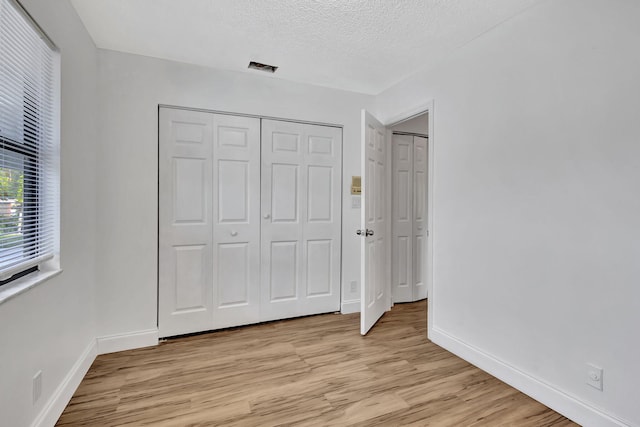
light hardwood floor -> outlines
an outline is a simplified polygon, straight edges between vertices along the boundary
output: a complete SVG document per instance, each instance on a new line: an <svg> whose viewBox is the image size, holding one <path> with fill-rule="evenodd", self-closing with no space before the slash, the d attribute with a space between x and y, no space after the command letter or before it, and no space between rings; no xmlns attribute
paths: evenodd
<svg viewBox="0 0 640 427"><path fill-rule="evenodd" d="M571 421L439 347L426 339L426 302L396 305L365 338L359 335L359 315L328 314L245 327L170 340L155 347L98 356L58 422L57 426L188 426L192 425L205 426L401 426L574 426Z"/></svg>

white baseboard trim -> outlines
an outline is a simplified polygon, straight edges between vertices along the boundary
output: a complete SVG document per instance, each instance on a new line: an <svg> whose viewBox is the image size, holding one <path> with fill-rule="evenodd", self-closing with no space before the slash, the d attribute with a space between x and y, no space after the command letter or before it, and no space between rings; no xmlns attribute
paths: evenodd
<svg viewBox="0 0 640 427"><path fill-rule="evenodd" d="M151 329L149 330L137 331L129 333L106 336L97 338L97 350L98 354L104 354L139 348L152 346L156 346L158 344L159 334L157 329Z"/></svg>
<svg viewBox="0 0 640 427"><path fill-rule="evenodd" d="M341 306L341 313L344 314L356 313L361 311L360 302L360 300L349 300L347 301L342 301Z"/></svg>
<svg viewBox="0 0 640 427"><path fill-rule="evenodd" d="M608 414L583 402L577 398L545 383L503 362L491 355L450 335L435 326L431 331L430 338L433 342L483 370L579 424L587 427L591 426L606 427L629 427L631 424Z"/></svg>
<svg viewBox="0 0 640 427"><path fill-rule="evenodd" d="M45 427L54 426L86 374L97 355L97 346L95 340L92 340L75 363L34 421L31 425L33 427Z"/></svg>

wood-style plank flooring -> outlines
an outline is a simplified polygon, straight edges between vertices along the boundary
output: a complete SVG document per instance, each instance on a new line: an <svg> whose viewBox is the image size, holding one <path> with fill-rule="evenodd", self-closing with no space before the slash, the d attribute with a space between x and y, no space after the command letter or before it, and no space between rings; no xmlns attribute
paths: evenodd
<svg viewBox="0 0 640 427"><path fill-rule="evenodd" d="M439 347L426 339L426 302L397 305L381 319L367 337L359 336L359 315L329 314L262 324L170 340L155 347L98 356L58 422L59 426L328 426L575 426L571 421Z"/></svg>

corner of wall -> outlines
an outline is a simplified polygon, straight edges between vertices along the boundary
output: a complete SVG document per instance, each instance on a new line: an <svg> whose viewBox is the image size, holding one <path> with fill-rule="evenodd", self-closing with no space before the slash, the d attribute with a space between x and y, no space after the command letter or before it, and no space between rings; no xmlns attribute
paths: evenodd
<svg viewBox="0 0 640 427"><path fill-rule="evenodd" d="M360 300L343 300L341 304L341 313L344 314L356 313L360 312Z"/></svg>
<svg viewBox="0 0 640 427"><path fill-rule="evenodd" d="M621 420L574 397L512 366L485 352L454 337L437 327L433 327L430 331L430 340L436 344L474 365L561 414L581 425L607 427L630 427L631 423Z"/></svg>
<svg viewBox="0 0 640 427"><path fill-rule="evenodd" d="M49 426L55 425L60 416L63 412L67 405L97 356L97 345L95 340L91 340L85 349L61 382L56 389L40 413L32 423L32 427Z"/></svg>
<svg viewBox="0 0 640 427"><path fill-rule="evenodd" d="M96 338L97 346L97 354L104 354L158 345L159 339L158 329L151 329L122 334L118 334L100 337Z"/></svg>

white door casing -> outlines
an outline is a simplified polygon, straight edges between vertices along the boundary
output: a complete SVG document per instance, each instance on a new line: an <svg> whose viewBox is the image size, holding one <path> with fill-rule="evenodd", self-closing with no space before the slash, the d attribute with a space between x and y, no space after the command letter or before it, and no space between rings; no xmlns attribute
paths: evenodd
<svg viewBox="0 0 640 427"><path fill-rule="evenodd" d="M211 170L213 115L205 113L179 110L160 109L159 114L159 261L159 335L163 337L210 329L212 314L212 272L209 261L212 257L212 223Z"/></svg>
<svg viewBox="0 0 640 427"><path fill-rule="evenodd" d="M262 201L261 264L262 286L261 295L262 321L339 310L340 300L340 271L341 249L340 241L341 171L342 134L339 128L263 119L262 124Z"/></svg>
<svg viewBox="0 0 640 427"><path fill-rule="evenodd" d="M390 287L386 280L387 258L387 228L386 183L387 179L386 168L386 161L387 153L385 141L386 137L386 128L373 116L363 109L362 114L361 142L362 154L362 231L365 235L361 237L361 334L365 335L390 306Z"/></svg>
<svg viewBox="0 0 640 427"><path fill-rule="evenodd" d="M427 284L425 271L427 264L427 229L428 225L427 218L428 165L428 139L423 137L413 136L413 174L414 178L413 193L413 240L413 301L415 301L427 298Z"/></svg>

